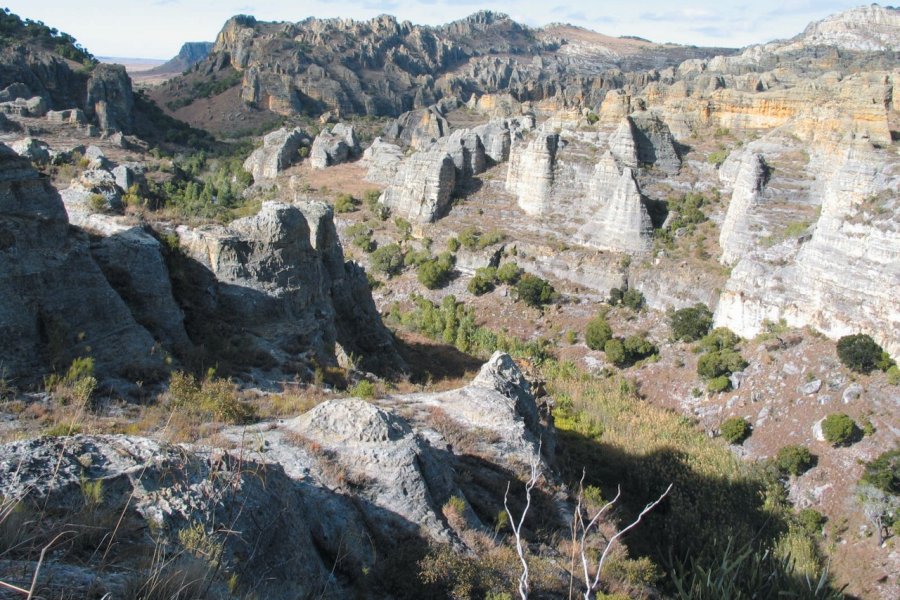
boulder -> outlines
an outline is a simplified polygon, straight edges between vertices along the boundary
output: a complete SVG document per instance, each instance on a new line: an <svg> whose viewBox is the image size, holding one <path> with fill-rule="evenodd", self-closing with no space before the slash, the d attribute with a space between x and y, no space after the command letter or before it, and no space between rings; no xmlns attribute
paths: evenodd
<svg viewBox="0 0 900 600"><path fill-rule="evenodd" d="M310 139L304 131L298 128L291 130L282 128L264 136L262 147L253 151L244 163L243 168L252 174L256 182L275 178L278 174L300 159L299 148L310 145Z"/></svg>
<svg viewBox="0 0 900 600"><path fill-rule="evenodd" d="M431 107L410 111L403 114L385 128L383 137L404 147L411 147L418 150L423 150L429 147L440 138L447 136L450 132L450 126L439 106L431 106Z"/></svg>
<svg viewBox="0 0 900 600"><path fill-rule="evenodd" d="M26 137L9 145L18 155L35 163L46 163L50 161L51 155L48 143L30 137Z"/></svg>
<svg viewBox="0 0 900 600"><path fill-rule="evenodd" d="M377 136L363 154L361 162L367 166L366 180L376 183L387 184L392 182L403 161L404 155L402 148L398 145L387 142Z"/></svg>
<svg viewBox="0 0 900 600"><path fill-rule="evenodd" d="M310 153L310 163L313 168L320 169L345 162L351 158L358 156L360 151L359 144L352 126L339 123L330 129L326 128L317 136L312 145Z"/></svg>

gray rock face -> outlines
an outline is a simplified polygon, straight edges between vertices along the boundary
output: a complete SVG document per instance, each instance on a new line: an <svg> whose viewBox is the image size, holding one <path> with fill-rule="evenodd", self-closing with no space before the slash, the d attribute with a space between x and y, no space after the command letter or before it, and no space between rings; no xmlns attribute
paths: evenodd
<svg viewBox="0 0 900 600"><path fill-rule="evenodd" d="M278 174L300 159L298 151L303 146L309 145L310 141L308 136L300 129L288 130L283 128L266 135L263 141L263 146L253 151L243 165L244 169L252 174L255 181L274 179Z"/></svg>
<svg viewBox="0 0 900 600"><path fill-rule="evenodd" d="M468 129L460 129L448 136L439 140L431 149L446 152L452 158L456 171L456 182L458 186L484 171L486 166L485 155L485 148L479 135Z"/></svg>
<svg viewBox="0 0 900 600"><path fill-rule="evenodd" d="M353 263L345 263L334 225L331 207L322 203L310 202L293 205L267 201L257 215L234 221L228 227L210 226L193 229L182 226L177 229L181 251L187 260L183 266L186 297L178 299L185 306L190 327L215 335L217 326L245 332L279 364L298 359L298 354L330 364L334 361L333 349L336 341L349 352L368 358L372 369L402 369L403 362L396 353L392 338L383 325L373 302L363 270Z"/></svg>
<svg viewBox="0 0 900 600"><path fill-rule="evenodd" d="M440 138L447 136L450 132L450 126L443 114L438 106L430 106L430 107L407 112L400 116L385 129L384 136L388 140L393 141L404 147L411 147L418 150L423 150L429 147Z"/></svg>
<svg viewBox="0 0 900 600"><path fill-rule="evenodd" d="M28 164L5 146L0 145L0 255L0 336L7 341L0 349L0 359L7 376L25 382L37 379L54 369L65 369L74 357L89 355L94 358L97 372L102 376L113 376L125 370L137 372L162 368L162 356L153 352L155 342L149 333L135 321L125 303L110 286L90 254L87 241L69 233L69 223L60 197Z"/></svg>
<svg viewBox="0 0 900 600"><path fill-rule="evenodd" d="M501 120L494 120L490 122L472 129L473 132L479 136L484 147L484 153L487 159L496 164L509 160L512 139L512 135L509 125L509 121L503 119Z"/></svg>
<svg viewBox="0 0 900 600"><path fill-rule="evenodd" d="M746 256L735 266L717 307L715 321L717 326L726 326L744 337L751 337L760 331L764 320L776 322L783 318L789 325L799 327L811 325L832 338L860 332L871 334L892 356L900 355L900 312L895 290L900 279L900 252L896 189L900 188L895 157L862 141L847 149L836 159L832 156L821 157L826 170L823 176L821 215L809 240L790 241Z"/></svg>
<svg viewBox="0 0 900 600"><path fill-rule="evenodd" d="M638 253L648 251L652 245L652 222L645 206L632 170L626 166L622 173L611 196L585 225L576 233L576 240L583 244L602 249ZM610 155L608 160L598 164L598 168L604 171L608 169Z"/></svg>
<svg viewBox="0 0 900 600"><path fill-rule="evenodd" d="M7 114L19 115L19 116L35 118L43 117L49 111L49 105L43 97L39 96L26 99L20 98L7 102L0 103L0 112Z"/></svg>
<svg viewBox="0 0 900 600"><path fill-rule="evenodd" d="M610 151L623 165L634 168L642 164L651 165L669 174L677 173L681 166L681 161L675 146L675 141L669 128L660 117L648 111L634 112L622 122L610 140Z"/></svg>
<svg viewBox="0 0 900 600"><path fill-rule="evenodd" d="M435 541L465 551L461 528L441 511L452 495L465 501L465 529L487 532L503 503L502 489L536 462L549 480L555 477L540 453L553 456L555 433L544 425L528 383L510 357L497 352L468 386L436 394L417 394L384 399L381 406L353 398L328 401L293 419L222 430L219 439L238 447L233 450L170 444L135 436L101 436L45 437L0 445L0 496L57 513L75 512L84 503L84 481L102 481L104 494L99 510L151 527L174 548L180 548L179 531L198 526L222 546L222 570L252 573L254 589L264 597L278 600L313 596L326 584L335 597L351 597L362 573L375 568L384 557ZM124 556L104 571L104 577L69 577L69 593L87 597L81 580L90 581L93 593L115 591L120 573L143 567ZM127 547L137 558L152 551L154 538L138 535ZM472 433L472 447L461 447L445 426L450 422ZM57 573L70 566L65 556L52 555L43 566ZM334 556L341 556L342 577L333 577ZM386 598L391 591L374 588L372 592ZM477 463L466 454L477 451ZM556 524L565 526L561 514Z"/></svg>
<svg viewBox="0 0 900 600"><path fill-rule="evenodd" d="M42 141L29 137L11 143L10 148L20 156L35 163L47 163L50 159L49 145Z"/></svg>
<svg viewBox="0 0 900 600"><path fill-rule="evenodd" d="M312 145L309 158L313 168L320 169L345 162L352 157L358 156L360 151L359 144L352 126L341 123L330 129L326 128L317 136Z"/></svg>
<svg viewBox="0 0 900 600"><path fill-rule="evenodd" d="M83 125L87 123L87 119L84 113L81 109L64 109L66 110L52 111L47 111L46 118L48 122L58 124L66 123L74 125Z"/></svg>
<svg viewBox="0 0 900 600"><path fill-rule="evenodd" d="M376 183L388 184L392 182L404 158L403 150L397 145L385 141L380 137L376 137L363 154L362 159L363 164L367 165L367 171L366 180Z"/></svg>
<svg viewBox="0 0 900 600"><path fill-rule="evenodd" d="M106 132L120 131L128 134L133 126L133 119L134 101L132 91L131 81L122 65L106 64L99 64L93 71L87 83L86 110L90 116L95 116L100 130Z"/></svg>
<svg viewBox="0 0 900 600"><path fill-rule="evenodd" d="M734 264L748 251L754 247L757 235L751 230L750 224L751 214L755 206L763 201L763 194L768 178L768 168L762 156L754 153L746 153L740 161L737 174L734 181L732 197L720 233L719 243L722 249L721 263Z"/></svg>
<svg viewBox="0 0 900 600"><path fill-rule="evenodd" d="M452 158L445 152L438 150L417 152L404 161L398 169L393 181L380 197L379 202L388 207L393 213L415 222L424 223L431 222L443 215L449 207L450 199L456 183L455 166Z"/></svg>
<svg viewBox="0 0 900 600"><path fill-rule="evenodd" d="M529 215L539 215L548 210L546 204L549 199L549 194L554 182L556 155L560 138L557 133L538 132L537 136L528 144L515 147L511 154L506 184L506 190L516 195L519 207Z"/></svg>

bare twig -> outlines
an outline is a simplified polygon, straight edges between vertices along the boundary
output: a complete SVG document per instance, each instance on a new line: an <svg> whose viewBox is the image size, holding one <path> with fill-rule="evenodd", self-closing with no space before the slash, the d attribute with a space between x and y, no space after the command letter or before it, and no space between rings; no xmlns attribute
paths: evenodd
<svg viewBox="0 0 900 600"><path fill-rule="evenodd" d="M504 498L504 507L509 518L511 528L515 537L517 554L522 565L522 572L519 578L519 594L522 600L527 600L529 591L529 568L525 553L525 545L520 533L531 503L531 492L541 476L540 461L540 443L537 457L531 464L531 475L525 486L526 496L526 504L517 523L508 505L508 498L510 487L509 481Z"/></svg>

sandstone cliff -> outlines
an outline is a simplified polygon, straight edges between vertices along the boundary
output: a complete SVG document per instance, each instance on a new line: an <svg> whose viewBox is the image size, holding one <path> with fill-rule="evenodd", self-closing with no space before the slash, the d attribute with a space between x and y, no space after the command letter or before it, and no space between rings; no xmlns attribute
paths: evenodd
<svg viewBox="0 0 900 600"><path fill-rule="evenodd" d="M424 223L431 222L443 215L449 207L452 192L456 183L456 168L452 158L445 152L439 149L430 151L420 151L407 158L398 169L391 184L380 197L379 202L390 209L395 214L416 222Z"/></svg>

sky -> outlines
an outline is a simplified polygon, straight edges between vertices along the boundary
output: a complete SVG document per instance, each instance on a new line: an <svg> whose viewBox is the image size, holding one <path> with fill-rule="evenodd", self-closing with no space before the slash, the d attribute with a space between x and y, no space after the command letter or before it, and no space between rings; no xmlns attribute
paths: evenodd
<svg viewBox="0 0 900 600"><path fill-rule="evenodd" d="M0 0L0 6L4 5L21 17L37 20L74 36L85 48L96 56L168 59L175 55L184 41L212 41L227 19L236 14L249 14L266 21L298 21L310 16L366 19L385 13L420 24L437 25L461 18L483 8L509 14L516 21L535 27L555 22L569 23L610 35L637 35L657 42L736 47L791 37L801 32L809 22L863 4L864 0L645 0L627 3L616 0L433 0L327 0L118 0L114 2L93 0Z"/></svg>

